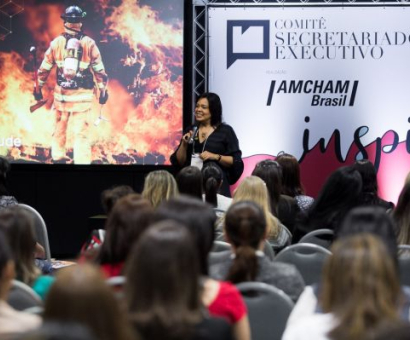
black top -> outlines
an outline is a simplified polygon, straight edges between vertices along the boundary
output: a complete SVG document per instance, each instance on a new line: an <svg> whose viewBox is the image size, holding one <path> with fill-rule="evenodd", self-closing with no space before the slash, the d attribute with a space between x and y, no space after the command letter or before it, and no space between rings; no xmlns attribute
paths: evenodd
<svg viewBox="0 0 410 340"><path fill-rule="evenodd" d="M223 319L215 317L205 317L199 325L197 325L195 334L192 340L233 340L233 334L232 329L228 322Z"/></svg>
<svg viewBox="0 0 410 340"><path fill-rule="evenodd" d="M292 197L285 195L280 195L277 210L277 217L283 225L285 225L291 232L293 235L296 217L300 210L295 199Z"/></svg>
<svg viewBox="0 0 410 340"><path fill-rule="evenodd" d="M223 174L223 183L219 194L230 197L229 185L235 183L241 175L243 171L243 162L241 156L242 155L237 137L232 127L226 124L222 123L209 135L206 142L200 143L197 134L194 139L194 144L188 145L185 165L181 165L177 162L176 153L181 144L180 144L175 152L170 157L171 164L175 166L178 170L186 166L191 165L191 160L193 151L200 153L204 151L208 151L215 154L219 154L223 156L232 156L234 163L230 168L224 167L219 163L217 163L222 170ZM208 163L214 161L204 161L204 167ZM191 126L187 131L192 130Z"/></svg>
<svg viewBox="0 0 410 340"><path fill-rule="evenodd" d="M139 327L135 322L133 326L137 333L141 335L143 339L152 340L234 340L231 325L225 320L219 317L205 316L198 324L194 325L192 334L184 336L180 333L177 337L177 333L172 334L172 329L169 330L168 334L163 334L166 330L158 325L147 325L146 329Z"/></svg>

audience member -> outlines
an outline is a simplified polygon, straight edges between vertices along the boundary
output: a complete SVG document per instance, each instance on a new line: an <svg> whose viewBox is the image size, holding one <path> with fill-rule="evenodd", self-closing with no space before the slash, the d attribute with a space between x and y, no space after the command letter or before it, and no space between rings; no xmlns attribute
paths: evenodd
<svg viewBox="0 0 410 340"><path fill-rule="evenodd" d="M129 340L136 339L131 327L127 320L125 312L120 308L118 300L116 299L112 290L105 282L100 271L95 267L89 264L81 264L68 267L60 270L56 275L57 279L51 288L45 302L45 306L43 315L45 322L72 322L79 323L89 328L98 340Z"/></svg>
<svg viewBox="0 0 410 340"><path fill-rule="evenodd" d="M31 215L21 207L17 206L12 206L0 212L0 228L5 234L12 251L15 262L16 270L16 279L30 286L44 299L46 294L54 280L53 276L41 275L41 270L36 266L35 259L36 243L34 231L34 222Z"/></svg>
<svg viewBox="0 0 410 340"><path fill-rule="evenodd" d="M142 196L150 201L153 207L156 208L163 200L167 200L179 194L177 184L173 176L168 172L164 170L156 170L149 173L146 177L144 182L144 186Z"/></svg>
<svg viewBox="0 0 410 340"><path fill-rule="evenodd" d="M339 238L365 232L373 234L381 238L394 262L397 263L397 251L396 228L395 224L392 218L383 207L377 206L360 206L350 210L342 222L339 229L334 237Z"/></svg>
<svg viewBox="0 0 410 340"><path fill-rule="evenodd" d="M135 191L130 186L126 185L118 185L120 186L115 186L109 189L104 190L101 194L101 200L102 206L106 215L109 215L116 202L121 198L127 195L131 194L135 194Z"/></svg>
<svg viewBox="0 0 410 340"><path fill-rule="evenodd" d="M281 194L282 189L282 170L280 165L275 161L269 159L258 162L251 175L261 178L265 183L267 187L270 200L271 211L289 230L293 231L295 222L295 218L299 210L296 200L292 197Z"/></svg>
<svg viewBox="0 0 410 340"><path fill-rule="evenodd" d="M215 235L214 225L216 220L216 216L211 206L203 202L191 199L188 197L181 196L162 203L157 210L157 218L160 220L170 219L178 222L187 227L194 237L199 260L202 291L202 302L208 309L211 315L225 318L232 324L236 340L250 340L250 331L246 308L243 299L235 286L227 282L219 282L208 277L208 256L212 248Z"/></svg>
<svg viewBox="0 0 410 340"><path fill-rule="evenodd" d="M409 172L406 177L405 179L405 183L404 184L410 183L410 172Z"/></svg>
<svg viewBox="0 0 410 340"><path fill-rule="evenodd" d="M229 207L232 202L232 198L219 194L219 191L222 185L223 177L221 168L215 163L211 162L202 168L202 174L204 194L204 200L218 210L222 211L226 211Z"/></svg>
<svg viewBox="0 0 410 340"><path fill-rule="evenodd" d="M8 190L7 189L6 181L7 175L10 169L10 165L6 158L2 157L0 157L0 210L5 208L11 206L18 204L18 203L15 197L10 195Z"/></svg>
<svg viewBox="0 0 410 340"><path fill-rule="evenodd" d="M17 338L16 340L97 340L92 332L85 326L78 323L61 321L59 322L46 322L42 324L40 328L26 333L22 336Z"/></svg>
<svg viewBox="0 0 410 340"><path fill-rule="evenodd" d="M13 260L12 252L7 242L6 237L2 231L0 231L0 338L3 338L7 335L11 335L31 330L40 326L41 320L39 316L17 311L12 308L6 301L11 285L11 283L15 276L15 264Z"/></svg>
<svg viewBox="0 0 410 340"><path fill-rule="evenodd" d="M123 268L128 255L133 244L137 241L140 236L148 227L152 221L154 209L148 200L143 198L137 194L130 194L118 200L114 206L108 218L105 229L106 231L105 239L100 248L96 261L100 264L104 274L107 278L115 276L123 275Z"/></svg>
<svg viewBox="0 0 410 340"><path fill-rule="evenodd" d="M393 211L393 217L396 223L397 227L397 235L398 233L397 240L398 244L403 244L410 245L410 182L405 184L399 196L397 205Z"/></svg>
<svg viewBox="0 0 410 340"><path fill-rule="evenodd" d="M353 168L357 170L360 174L362 178L362 182L361 205L376 205L382 207L386 210L394 208L394 204L392 202L388 202L382 199L378 196L378 192L377 173L375 168L373 164L367 159L362 160L358 160L353 164Z"/></svg>
<svg viewBox="0 0 410 340"><path fill-rule="evenodd" d="M127 264L126 296L129 309L130 319L135 328L145 339L162 340L199 339L204 340L225 339L232 340L232 331L228 323L223 320L204 316L201 307L199 280L199 266L197 254L191 233L183 226L173 221L161 221L147 230L133 249L130 260Z"/></svg>
<svg viewBox="0 0 410 340"><path fill-rule="evenodd" d="M293 156L287 153L283 153L278 155L275 160L279 163L282 169L282 189L281 193L295 198L298 206L301 211L307 211L314 202L313 198L305 194L305 190L302 184L300 174L300 168L298 160Z"/></svg>
<svg viewBox="0 0 410 340"><path fill-rule="evenodd" d="M372 336L368 336L365 340L410 340L410 323L401 321L399 322L387 322L379 327Z"/></svg>
<svg viewBox="0 0 410 340"><path fill-rule="evenodd" d="M250 201L254 202L260 206L264 213L267 226L267 239L276 253L277 252L286 246L291 243L291 237L285 228L271 212L268 192L266 184L261 178L254 176L249 176L243 180L234 192L233 203L244 201ZM223 217L218 224L218 229L222 231L225 217Z"/></svg>
<svg viewBox="0 0 410 340"><path fill-rule="evenodd" d="M266 223L265 216L262 210L256 203L252 202L241 201L232 205L228 210L225 217L225 234L228 241L231 244L235 254L233 259L230 250L224 260L212 265L210 269L210 277L221 280L225 279L235 284L247 281L256 281L270 284L282 290L291 297L293 301L296 301L303 290L305 285L303 279L297 269L292 265L285 263L270 261L262 252L266 235Z"/></svg>
<svg viewBox="0 0 410 340"><path fill-rule="evenodd" d="M202 200L202 176L201 171L198 167L192 166L186 166L180 170L176 177L176 181L178 186L179 193L194 197Z"/></svg>
<svg viewBox="0 0 410 340"><path fill-rule="evenodd" d="M293 237L293 242L297 243L301 237L311 231L324 228L333 230L337 232L337 230L343 218L348 212L352 208L359 205L360 201L362 186L362 180L359 172L351 167L346 166L338 169L330 175L321 189L317 198L306 214L302 214L300 219L297 222Z"/></svg>
<svg viewBox="0 0 410 340"><path fill-rule="evenodd" d="M394 231L394 224L391 218L382 207L375 206L360 206L351 210L343 220L335 237L339 239L365 233L377 236L384 244L392 261L396 267L398 266L397 257L397 250L396 237ZM298 303L292 313L290 319L296 319L319 310L318 305L318 297L320 288L317 284L313 286L307 286L301 296Z"/></svg>
<svg viewBox="0 0 410 340"><path fill-rule="evenodd" d="M290 317L282 340L302 339L361 340L374 333L383 322L395 322L400 318L398 309L404 301L399 279L397 268L380 238L368 233L362 233L356 235L342 238L335 242L331 248L333 255L328 258L324 268L322 282L319 294L319 303L323 313L315 313L303 317L295 314L306 301L302 295ZM406 315L408 322L408 302Z"/></svg>
<svg viewBox="0 0 410 340"><path fill-rule="evenodd" d="M93 229L85 242L82 246L79 259L80 262L84 260L89 261L95 261L99 251L99 249L104 241L105 237L105 225L107 221L107 215L109 215L115 204L119 199L125 196L132 194L140 196L140 195L135 193L131 187L127 185L122 185L118 186L115 186L112 188L104 190L101 194L101 200L102 206L106 215L101 216L97 216L92 219Z"/></svg>

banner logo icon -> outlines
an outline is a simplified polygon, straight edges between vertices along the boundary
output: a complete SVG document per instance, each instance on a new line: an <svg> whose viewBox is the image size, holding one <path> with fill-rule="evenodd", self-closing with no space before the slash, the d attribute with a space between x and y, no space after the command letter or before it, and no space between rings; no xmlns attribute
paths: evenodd
<svg viewBox="0 0 410 340"><path fill-rule="evenodd" d="M269 20L227 20L227 70L236 60L243 59L269 59L270 55L269 48L270 34L269 27L270 23Z"/></svg>

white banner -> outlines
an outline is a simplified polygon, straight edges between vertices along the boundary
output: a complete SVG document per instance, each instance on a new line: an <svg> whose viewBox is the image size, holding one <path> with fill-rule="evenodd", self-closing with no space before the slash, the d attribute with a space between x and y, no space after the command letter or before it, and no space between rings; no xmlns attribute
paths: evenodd
<svg viewBox="0 0 410 340"><path fill-rule="evenodd" d="M218 93L221 97L224 110L224 120L234 128L238 136L244 157L260 154L275 155L281 151L291 153L299 159L323 138L325 146L336 129L340 132L340 147L335 148L338 159L345 160L351 146L364 147L380 138L388 131L393 130L398 135L398 141L405 141L409 130L410 104L410 68L408 64L410 57L410 10L402 7L310 7L306 8L274 7L214 7L209 9L209 54L210 76L209 83L210 91ZM381 148L386 152L393 151L394 145ZM357 159L365 155L357 153Z"/></svg>

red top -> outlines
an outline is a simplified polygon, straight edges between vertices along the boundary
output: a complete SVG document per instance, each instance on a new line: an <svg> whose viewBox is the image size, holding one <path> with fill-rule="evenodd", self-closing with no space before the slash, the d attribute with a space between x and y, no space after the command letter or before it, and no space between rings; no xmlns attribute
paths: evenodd
<svg viewBox="0 0 410 340"><path fill-rule="evenodd" d="M240 320L243 316L247 314L246 306L241 295L237 289L234 285L228 282L220 282L220 288L217 296L213 302L207 307L211 315L225 318L230 324L234 324Z"/></svg>
<svg viewBox="0 0 410 340"><path fill-rule="evenodd" d="M101 265L101 269L105 277L108 278L118 276L120 276L124 274L122 272L124 265L123 261L122 263L110 264L103 264Z"/></svg>

